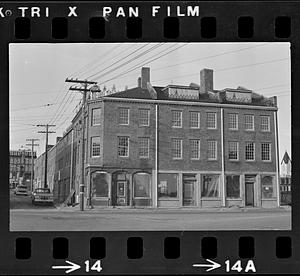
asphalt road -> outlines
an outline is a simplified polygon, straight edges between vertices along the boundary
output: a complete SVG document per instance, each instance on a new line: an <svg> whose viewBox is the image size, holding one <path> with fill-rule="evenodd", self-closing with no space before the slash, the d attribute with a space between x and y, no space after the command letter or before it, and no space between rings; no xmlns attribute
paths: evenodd
<svg viewBox="0 0 300 276"><path fill-rule="evenodd" d="M10 210L10 230L13 231L128 231L132 230L141 231L172 231L195 230L291 230L291 211L284 208L268 209L208 209L204 210L194 209L115 209L110 208L87 210L83 212L79 211L78 206L74 207L68 207L59 209L54 207L38 206L32 206L30 197L15 196L11 198L13 208Z"/></svg>

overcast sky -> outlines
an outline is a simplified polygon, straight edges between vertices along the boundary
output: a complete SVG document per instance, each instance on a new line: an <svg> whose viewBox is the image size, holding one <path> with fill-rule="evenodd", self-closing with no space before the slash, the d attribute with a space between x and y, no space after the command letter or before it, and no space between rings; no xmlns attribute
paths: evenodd
<svg viewBox="0 0 300 276"><path fill-rule="evenodd" d="M38 156L44 151L45 143L45 136L36 132L43 129L34 125L50 123L57 126L52 128L56 133L49 135L49 144L54 144L57 136L61 136L75 114L82 96L79 92L67 91L71 84L64 81L68 77L80 78L97 81L101 88L105 85L109 90L114 84L117 90L124 90L125 86L129 88L136 86L141 66L149 66L151 70L151 85L165 86L169 84L189 85L191 82L200 83L200 69L205 68L214 69L214 89L233 88L240 86L250 89L265 96L278 96L278 102L280 160L286 150L291 154L291 105L290 82L290 43L131 43L113 43L39 44L19 44L10 44L9 50L10 80L9 78L10 94L10 149L17 149L26 144L26 138L39 138Z"/></svg>

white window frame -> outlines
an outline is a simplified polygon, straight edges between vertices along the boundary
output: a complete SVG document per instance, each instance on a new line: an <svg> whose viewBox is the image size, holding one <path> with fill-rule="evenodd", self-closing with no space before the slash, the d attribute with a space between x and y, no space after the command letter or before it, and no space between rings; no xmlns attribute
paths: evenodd
<svg viewBox="0 0 300 276"><path fill-rule="evenodd" d="M244 127L246 131L253 131L255 130L254 123L254 115L252 114L245 114L244 117ZM247 128L247 125L250 124L249 121L248 123L246 118L250 118L251 117L252 119L252 124L251 124L252 126L251 128Z"/></svg>
<svg viewBox="0 0 300 276"><path fill-rule="evenodd" d="M130 109L126 107L119 107L118 110L118 124L121 125L129 125L130 119ZM122 110L127 110L127 123L121 123L120 120L120 111Z"/></svg>
<svg viewBox="0 0 300 276"><path fill-rule="evenodd" d="M140 158L144 159L149 158L150 152L150 138L148 137L138 137L138 146L139 144L138 150L139 158ZM146 139L143 141L147 140L147 156L141 155L140 154L141 147L141 143L140 143L142 139Z"/></svg>
<svg viewBox="0 0 300 276"><path fill-rule="evenodd" d="M200 139L190 139L189 141L190 155L190 159L193 160L200 160L200 154L201 154L200 150L201 144ZM192 156L192 149L191 144L193 140L193 142L196 141L198 142L198 148L197 150L198 156L197 158L193 157Z"/></svg>
<svg viewBox="0 0 300 276"><path fill-rule="evenodd" d="M121 158L125 158L129 157L130 143L130 137L128 136L118 136L117 139L118 139L117 152L117 156ZM119 155L119 146L120 138L127 138L128 142L127 151L127 155Z"/></svg>
<svg viewBox="0 0 300 276"><path fill-rule="evenodd" d="M245 159L247 162L251 162L255 161L255 142L251 141L247 141L245 144ZM246 155L247 157L246 153L246 149L247 143L252 143L253 145L253 159L246 159Z"/></svg>
<svg viewBox="0 0 300 276"><path fill-rule="evenodd" d="M100 136L94 136L92 137L91 138L91 158L99 158L101 154L101 140ZM97 150L94 148L93 139L94 138L99 138L99 155L94 155L94 150Z"/></svg>
<svg viewBox="0 0 300 276"><path fill-rule="evenodd" d="M183 114L182 110L171 110L172 118L172 122L171 120L172 126L172 128L182 128L182 116L183 118L182 112ZM174 125L174 120L173 115L174 117L174 112L176 112L180 113L180 126Z"/></svg>
<svg viewBox="0 0 300 276"><path fill-rule="evenodd" d="M228 141L228 159L231 161L239 161L239 142L237 141ZM236 159L231 159L230 156L230 143L236 143L236 147L237 157Z"/></svg>
<svg viewBox="0 0 300 276"><path fill-rule="evenodd" d="M215 112L206 112L206 128L209 129L217 129L217 113ZM209 114L212 115L210 114L214 115L214 127L212 127L208 126L208 116Z"/></svg>
<svg viewBox="0 0 300 276"><path fill-rule="evenodd" d="M101 125L101 108L92 108L92 112L90 113L92 113L91 124L93 126ZM94 110L99 110L100 114L99 118L100 122L98 123L94 123L95 120L93 119L95 118L94 114Z"/></svg>
<svg viewBox="0 0 300 276"><path fill-rule="evenodd" d="M217 160L217 141L215 140L207 140L207 160L213 160L213 161ZM215 157L213 158L209 157L209 149L210 151L209 147L209 143L211 142L214 142L215 146Z"/></svg>
<svg viewBox="0 0 300 276"><path fill-rule="evenodd" d="M228 129L231 130L238 130L238 113L229 113L228 116ZM235 119L235 127L231 127L232 122L231 118L232 119L235 118L234 121ZM234 117L231 117L232 116Z"/></svg>
<svg viewBox="0 0 300 276"><path fill-rule="evenodd" d="M268 115L261 115L260 118L260 130L263 132L270 132L270 116ZM263 126L266 126L265 124L263 124L262 120L264 119L262 118L267 118L267 124L267 129L263 129Z"/></svg>
<svg viewBox="0 0 300 276"><path fill-rule="evenodd" d="M150 109L144 108L139 108L139 122L139 126L149 126L150 124ZM142 124L140 120L141 120L141 116L140 115L141 115L141 111L147 111L147 124Z"/></svg>
<svg viewBox="0 0 300 276"><path fill-rule="evenodd" d="M200 127L200 112L196 111L190 111L189 114L189 125L191 129L199 129ZM191 116L192 114L196 114L195 113L197 114L197 126L192 126L191 121L192 123Z"/></svg>
<svg viewBox="0 0 300 276"><path fill-rule="evenodd" d="M171 139L171 143L172 159L175 160L181 160L183 155L183 140L180 138L173 138ZM177 142L180 141L180 157L174 157L174 151L178 149L175 149L174 147L174 143L176 139Z"/></svg>
<svg viewBox="0 0 300 276"><path fill-rule="evenodd" d="M271 143L269 142L262 142L261 145L261 160L264 162L269 162L273 161L271 159ZM269 146L269 152L268 156L269 154L269 159L267 160L263 160L263 144L268 144Z"/></svg>

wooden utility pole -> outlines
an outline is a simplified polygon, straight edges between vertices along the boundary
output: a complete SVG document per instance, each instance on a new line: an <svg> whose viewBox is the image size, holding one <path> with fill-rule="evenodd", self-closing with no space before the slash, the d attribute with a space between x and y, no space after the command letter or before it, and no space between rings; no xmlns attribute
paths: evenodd
<svg viewBox="0 0 300 276"><path fill-rule="evenodd" d="M34 146L38 146L40 144L36 144L33 142L40 140L38 139L30 138L32 139L26 139L26 141L31 141L31 144L26 144L27 146L31 146L31 192L33 192L33 182L34 166L34 159L33 155L34 151Z"/></svg>
<svg viewBox="0 0 300 276"><path fill-rule="evenodd" d="M51 133L55 133L55 131L49 131L49 127L53 127L56 125L45 124L41 124L43 125L37 125L37 127L44 127L47 129L44 131L38 131L38 133L45 133L46 135L45 152L45 165L44 182L44 188L48 188L47 179L47 159L48 153L47 155L48 147L48 134Z"/></svg>
<svg viewBox="0 0 300 276"><path fill-rule="evenodd" d="M80 210L84 212L84 203L85 183L85 171L84 167L85 151L85 142L84 144L85 138L85 111L87 92L91 90L89 88L88 90L88 85L92 84L96 84L97 82L85 80L71 79L67 78L64 82L76 83L80 84L84 87L70 87L69 90L82 92L83 96L82 105L82 141L81 168L81 181L79 195L80 193Z"/></svg>

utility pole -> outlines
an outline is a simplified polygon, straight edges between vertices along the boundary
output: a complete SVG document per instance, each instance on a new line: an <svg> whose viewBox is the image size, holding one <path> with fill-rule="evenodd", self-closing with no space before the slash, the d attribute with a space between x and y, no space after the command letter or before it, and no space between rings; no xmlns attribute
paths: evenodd
<svg viewBox="0 0 300 276"><path fill-rule="evenodd" d="M48 188L47 181L47 159L48 153L47 155L48 147L48 134L51 133L55 133L55 131L49 131L49 127L53 127L56 125L45 124L41 124L43 125L37 125L37 127L44 127L47 129L44 131L38 131L38 133L45 133L46 135L45 152L45 165L44 182L44 188Z"/></svg>
<svg viewBox="0 0 300 276"><path fill-rule="evenodd" d="M88 85L93 84L97 84L97 82L85 80L71 79L67 78L64 82L76 83L80 84L84 87L70 87L69 90L82 92L83 96L82 105L82 144L81 169L81 181L79 195L80 193L80 210L84 212L84 203L85 183L85 171L84 167L85 153L85 142L84 144L85 136L85 109L87 93L91 89L88 89Z"/></svg>
<svg viewBox="0 0 300 276"><path fill-rule="evenodd" d="M39 146L39 144L35 144L34 142L40 140L38 139L30 138L32 139L26 139L26 141L31 141L31 144L26 144L27 146L31 146L31 192L33 192L33 182L34 166L34 159L33 155L34 151L34 146Z"/></svg>

